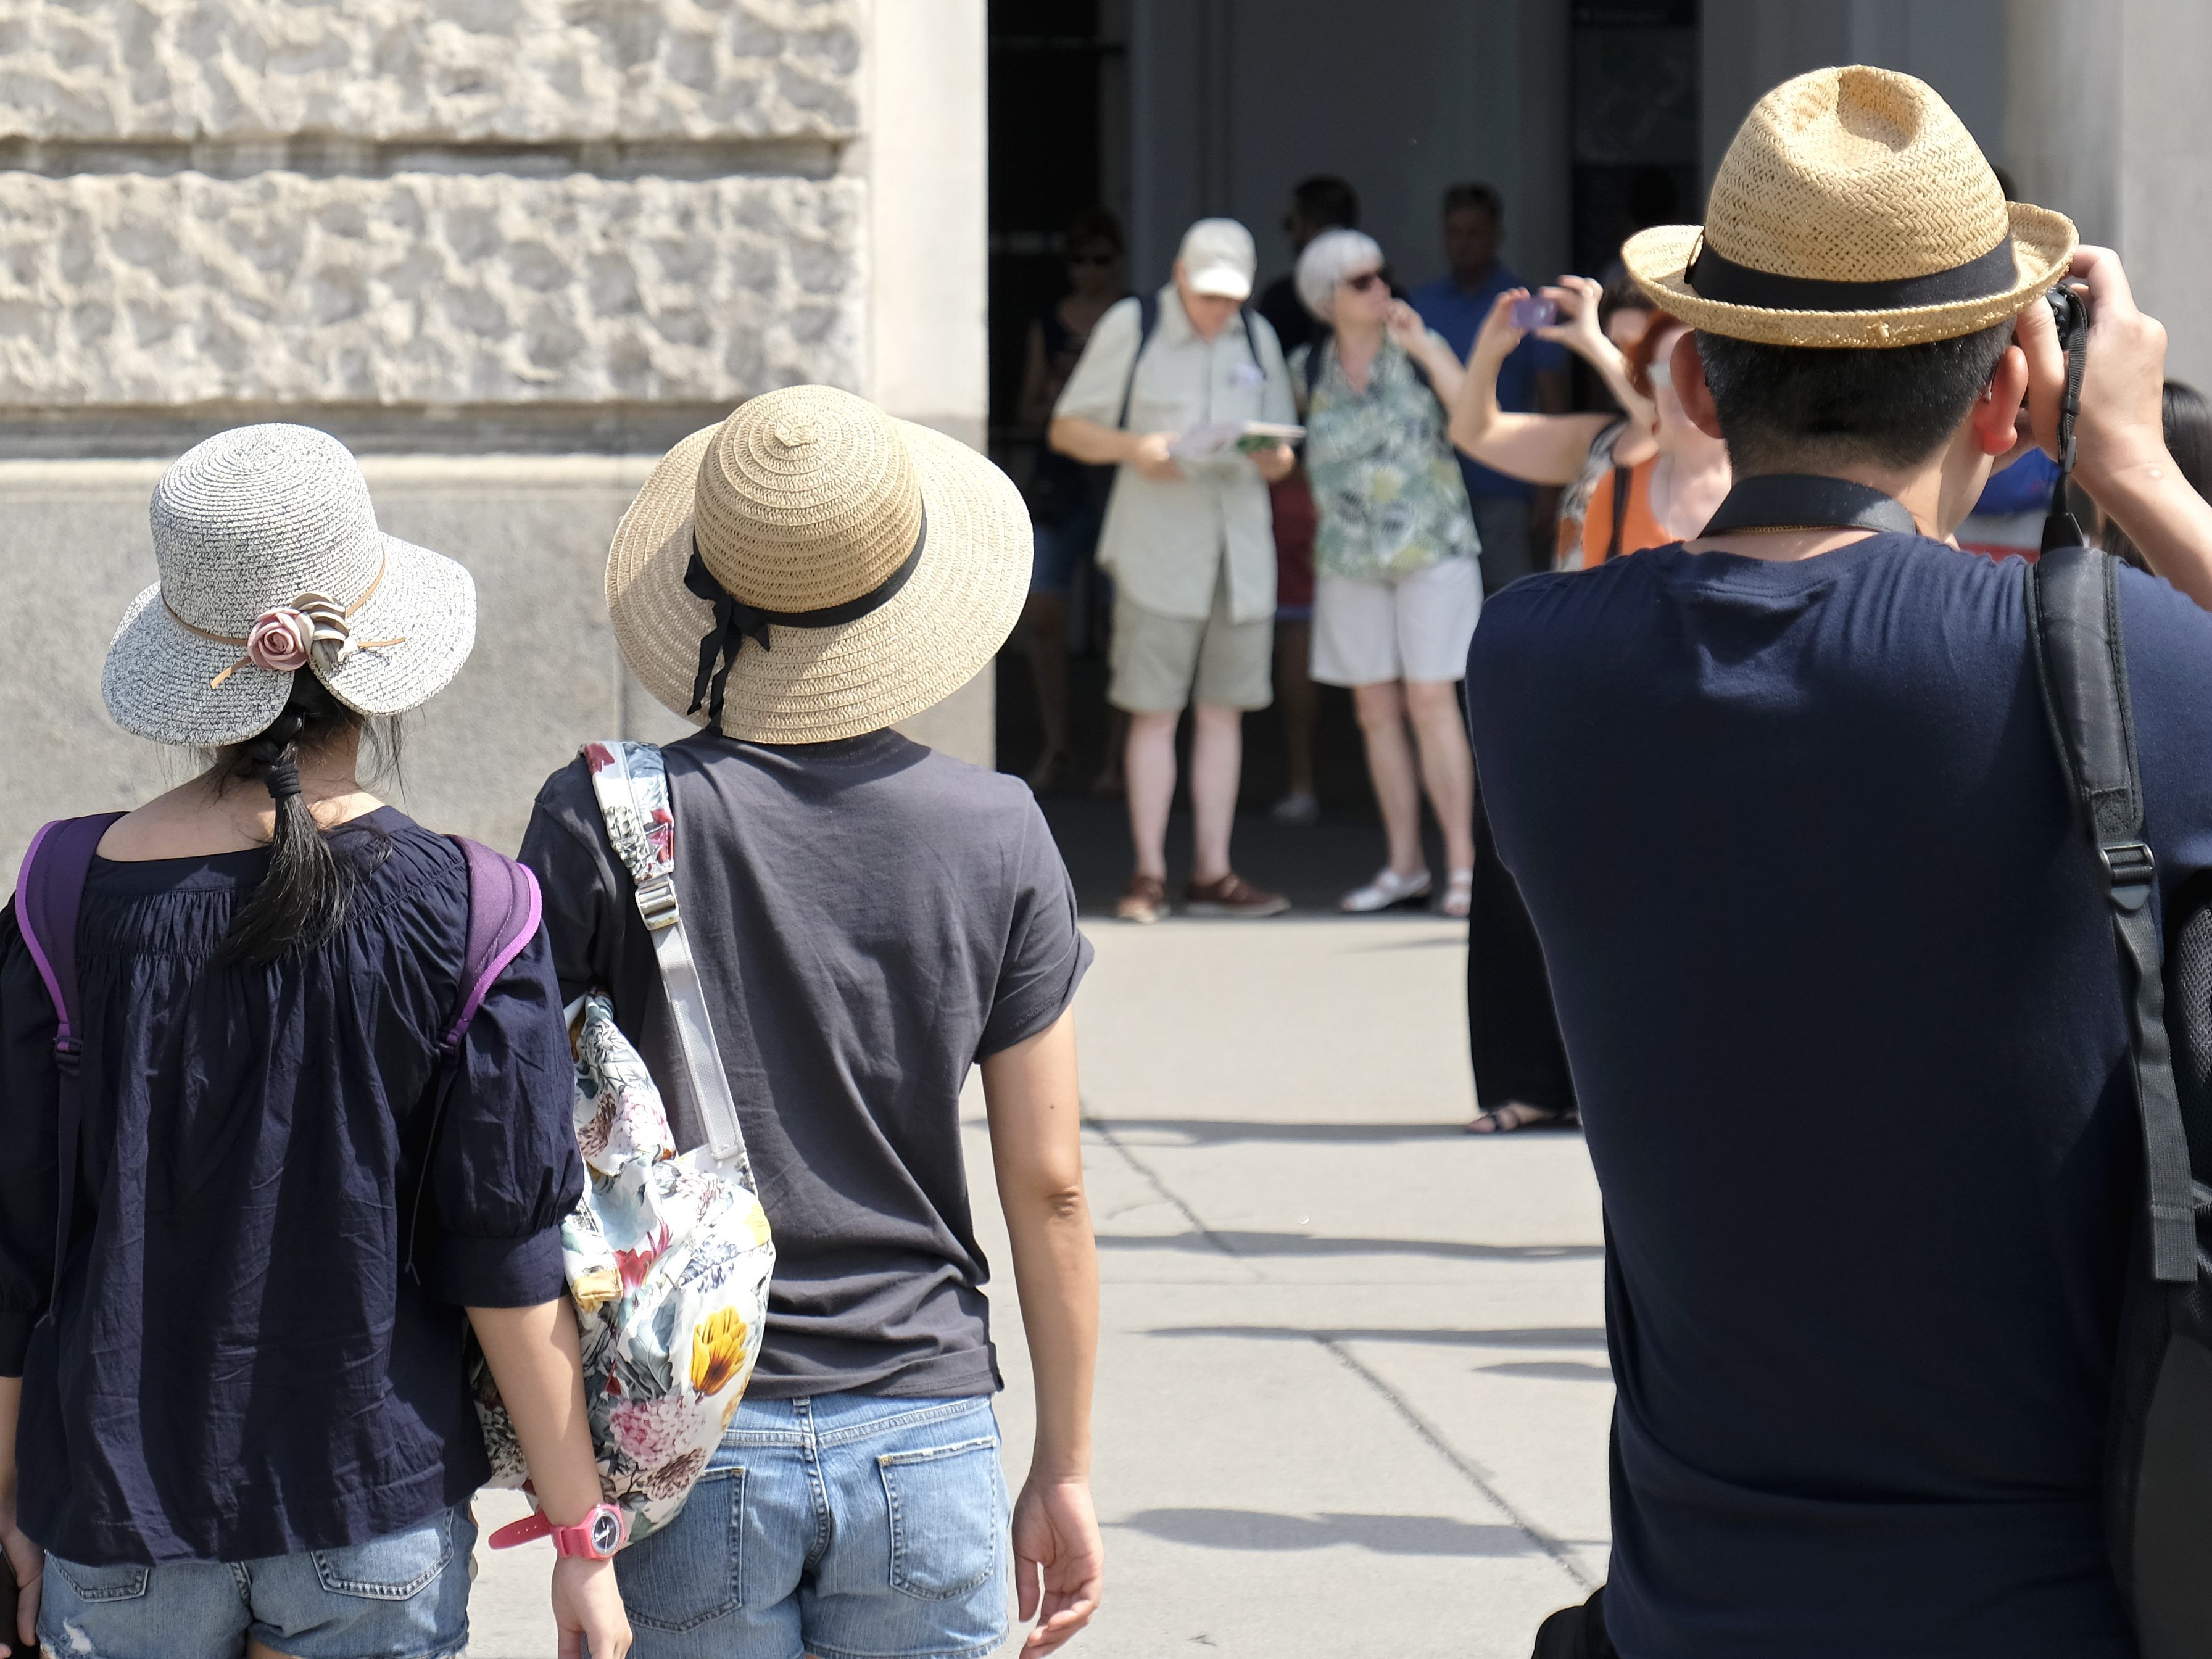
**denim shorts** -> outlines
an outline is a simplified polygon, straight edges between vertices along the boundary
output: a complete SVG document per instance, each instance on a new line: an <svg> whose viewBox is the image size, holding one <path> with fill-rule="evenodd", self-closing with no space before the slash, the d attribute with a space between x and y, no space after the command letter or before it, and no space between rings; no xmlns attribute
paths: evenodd
<svg viewBox="0 0 2212 1659"><path fill-rule="evenodd" d="M917 1400L842 1394L807 1399L744 1401L702 1479L674 1522L616 1557L616 1572L634 1634L636 1659L983 1659L1007 1636L1011 1571L1008 1510L994 1416L988 1399Z"/></svg>
<svg viewBox="0 0 2212 1659"><path fill-rule="evenodd" d="M471 1559L477 1531L465 1504L409 1530L352 1546L238 1562L87 1566L48 1555L37 1630L45 1651L68 1659L209 1659L243 1654L248 1637L295 1659L453 1659L466 1649Z"/></svg>

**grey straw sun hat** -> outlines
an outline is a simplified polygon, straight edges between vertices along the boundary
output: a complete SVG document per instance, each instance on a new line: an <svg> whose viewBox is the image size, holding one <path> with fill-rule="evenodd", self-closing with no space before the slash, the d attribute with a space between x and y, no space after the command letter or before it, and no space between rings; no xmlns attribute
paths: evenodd
<svg viewBox="0 0 2212 1659"><path fill-rule="evenodd" d="M1747 341L1812 348L1888 348L1957 337L2006 322L2067 273L2077 236L2072 222L2051 210L2006 201L1989 163L1960 118L1932 88L1908 74L1853 65L1814 70L1782 83L1762 98L1745 118L1716 172L1703 226L1657 226L1632 235L1621 250L1626 270L1655 303L1698 330Z"/></svg>
<svg viewBox="0 0 2212 1659"><path fill-rule="evenodd" d="M104 702L125 730L167 744L213 747L242 741L265 729L285 708L298 667L309 666L340 703L367 716L394 715L421 704L451 682L473 647L476 605L473 579L456 562L380 531L360 465L344 446L324 432L287 423L236 427L195 445L166 471L152 497L149 519L161 580L136 597L111 645L101 677Z"/></svg>
<svg viewBox="0 0 2212 1659"><path fill-rule="evenodd" d="M1032 567L1030 521L1018 489L992 462L956 440L891 416L856 395L806 385L756 396L722 422L684 439L657 466L617 528L606 569L606 592L614 632L624 659L650 693L674 711L739 739L784 744L829 741L872 732L920 713L960 688L990 662L1020 616Z"/></svg>

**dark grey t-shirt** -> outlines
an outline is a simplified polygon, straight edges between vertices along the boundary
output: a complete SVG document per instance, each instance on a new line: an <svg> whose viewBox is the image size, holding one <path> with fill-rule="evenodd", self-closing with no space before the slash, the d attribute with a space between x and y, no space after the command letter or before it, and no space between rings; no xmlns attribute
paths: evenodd
<svg viewBox="0 0 2212 1659"><path fill-rule="evenodd" d="M911 1396L987 1395L998 1385L983 1288L988 1268L974 1234L960 1143L957 1097L974 1062L1044 1030L1067 1008L1091 959L1064 866L1036 801L1020 781L955 761L887 731L824 745L763 746L702 734L667 747L681 914L707 988L714 1028L778 1249L769 1324L751 1390L766 1398L851 1391ZM611 850L582 761L553 775L539 794L521 855L539 878L563 997L602 988L660 1084L683 1150L706 1139L683 1079L670 1012L630 880Z"/></svg>

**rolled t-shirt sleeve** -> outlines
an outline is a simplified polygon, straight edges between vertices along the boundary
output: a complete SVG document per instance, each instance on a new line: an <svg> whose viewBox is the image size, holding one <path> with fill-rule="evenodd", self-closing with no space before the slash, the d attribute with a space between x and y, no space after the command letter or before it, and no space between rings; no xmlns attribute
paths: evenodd
<svg viewBox="0 0 2212 1659"><path fill-rule="evenodd" d="M1075 892L1064 863L1040 811L1031 799L1021 817L1018 838L1013 849L1013 900L996 989L976 1056L979 1060L1009 1048L1047 1030L1069 1008L1094 953L1078 927Z"/></svg>
<svg viewBox="0 0 2212 1659"><path fill-rule="evenodd" d="M1118 428L1122 404L1139 343L1139 301L1132 296L1110 307L1094 325L1080 358L1054 406L1054 417L1079 417L1109 428Z"/></svg>
<svg viewBox="0 0 2212 1659"><path fill-rule="evenodd" d="M580 760L553 775L539 793L520 849L520 860L538 877L556 979L564 1006L594 988L605 989L614 983L610 924L623 921L617 884L598 836L578 815L586 807L597 817L596 804Z"/></svg>
<svg viewBox="0 0 2212 1659"><path fill-rule="evenodd" d="M430 1173L432 1218L422 1256L425 1286L443 1301L464 1306L524 1307L551 1301L566 1287L559 1227L583 1194L584 1173L573 1127L574 1072L549 939L543 929L496 979L469 1027L447 1096Z"/></svg>

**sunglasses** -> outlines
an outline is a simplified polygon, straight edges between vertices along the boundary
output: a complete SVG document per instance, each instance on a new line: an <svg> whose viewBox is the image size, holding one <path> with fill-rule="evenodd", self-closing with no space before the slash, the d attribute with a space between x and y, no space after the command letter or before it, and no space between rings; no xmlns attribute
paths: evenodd
<svg viewBox="0 0 2212 1659"><path fill-rule="evenodd" d="M1342 278L1342 285L1356 293L1367 293L1385 281L1379 270L1370 270Z"/></svg>
<svg viewBox="0 0 2212 1659"><path fill-rule="evenodd" d="M1068 256L1066 263L1072 267L1092 267L1102 268L1110 266L1115 263L1116 256L1109 252L1094 252L1087 253L1074 253Z"/></svg>

